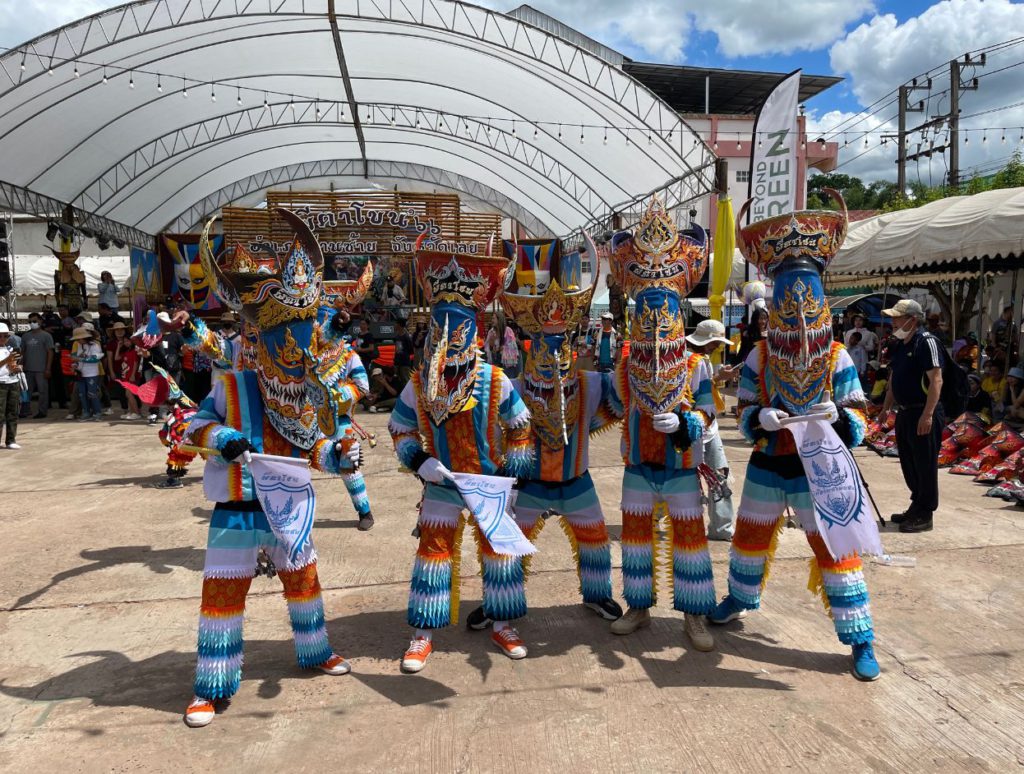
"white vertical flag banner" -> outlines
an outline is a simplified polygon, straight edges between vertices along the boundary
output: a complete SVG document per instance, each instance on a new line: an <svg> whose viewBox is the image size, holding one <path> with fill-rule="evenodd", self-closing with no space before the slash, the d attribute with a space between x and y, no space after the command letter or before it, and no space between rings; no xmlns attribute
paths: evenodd
<svg viewBox="0 0 1024 774"><path fill-rule="evenodd" d="M814 419L806 421L786 423L786 429L792 433L808 482L814 506L815 520L820 534L833 557L838 561L855 553L875 555L883 555L883 551L875 514L852 454L827 421Z"/></svg>
<svg viewBox="0 0 1024 774"><path fill-rule="evenodd" d="M511 509L515 499L514 478L461 473L452 473L451 477L468 509L473 515L480 530L496 553L517 557L534 554L537 549L525 536L514 520Z"/></svg>
<svg viewBox="0 0 1024 774"><path fill-rule="evenodd" d="M798 154L800 140L797 110L801 70L797 70L785 77L768 96L758 112L754 124L749 182L749 197L754 199L748 212L748 224L797 210Z"/></svg>
<svg viewBox="0 0 1024 774"><path fill-rule="evenodd" d="M311 535L315 512L315 494L311 481L311 473L307 460L271 455L252 453L251 460L246 463L253 477L257 496L273 533L284 549L289 561L284 569L294 569L309 563L313 549Z"/></svg>

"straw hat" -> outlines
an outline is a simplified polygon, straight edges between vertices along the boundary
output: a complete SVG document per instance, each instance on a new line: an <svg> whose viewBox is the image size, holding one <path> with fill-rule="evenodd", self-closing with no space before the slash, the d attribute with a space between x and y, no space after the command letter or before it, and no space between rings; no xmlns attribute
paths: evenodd
<svg viewBox="0 0 1024 774"><path fill-rule="evenodd" d="M111 325L110 330L121 330L128 329L124 322L118 321Z"/></svg>
<svg viewBox="0 0 1024 774"><path fill-rule="evenodd" d="M86 322L90 322L94 320L94 316L89 310L83 310L74 317L79 318Z"/></svg>
<svg viewBox="0 0 1024 774"><path fill-rule="evenodd" d="M84 326L75 328L70 339L73 341L89 339L93 336L93 332Z"/></svg>
<svg viewBox="0 0 1024 774"><path fill-rule="evenodd" d="M725 336L726 332L725 327L720 321L709 319L701 322L697 325L695 331L686 337L687 341L696 346L703 346L715 342L721 343L730 348L733 343Z"/></svg>

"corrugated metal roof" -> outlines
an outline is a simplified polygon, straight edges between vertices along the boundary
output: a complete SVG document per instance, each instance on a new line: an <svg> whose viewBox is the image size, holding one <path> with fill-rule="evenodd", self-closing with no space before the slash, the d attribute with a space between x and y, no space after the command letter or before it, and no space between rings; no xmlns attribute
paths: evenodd
<svg viewBox="0 0 1024 774"><path fill-rule="evenodd" d="M506 14L526 23L544 30L561 38L603 59L616 67L621 67L626 58L620 53L589 37L556 19L528 5L524 4Z"/></svg>

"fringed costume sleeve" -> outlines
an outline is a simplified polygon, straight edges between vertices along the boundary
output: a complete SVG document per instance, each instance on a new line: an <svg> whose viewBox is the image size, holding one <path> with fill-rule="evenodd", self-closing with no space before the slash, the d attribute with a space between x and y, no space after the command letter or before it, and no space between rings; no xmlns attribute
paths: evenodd
<svg viewBox="0 0 1024 774"><path fill-rule="evenodd" d="M243 434L238 430L224 424L227 410L227 399L224 379L216 379L209 395L204 399L193 417L185 434L185 442L195 446L221 451L229 441L244 438Z"/></svg>
<svg viewBox="0 0 1024 774"><path fill-rule="evenodd" d="M501 378L501 398L499 406L499 421L503 430L504 448L503 473L513 477L527 477L533 468L534 452L530 428L530 413L511 381L502 373Z"/></svg>
<svg viewBox="0 0 1024 774"><path fill-rule="evenodd" d="M415 384L418 378L414 375L405 386L396 403L389 422L388 429L393 441L396 454L401 464L409 470L415 472L430 455L424 450L422 438L419 429L418 402Z"/></svg>
<svg viewBox="0 0 1024 774"><path fill-rule="evenodd" d="M760 428L758 418L760 409L767 407L768 403L760 387L760 374L762 366L761 360L763 351L763 345L759 343L752 350L743 364L737 393L738 401L738 422L741 433L750 443L757 444L767 437L767 432Z"/></svg>
<svg viewBox="0 0 1024 774"><path fill-rule="evenodd" d="M693 396L689 410L679 410L680 426L671 436L673 444L679 452L685 452L694 443L700 440L715 415L715 410L710 371L704 358L698 354L690 357L689 393Z"/></svg>
<svg viewBox="0 0 1024 774"><path fill-rule="evenodd" d="M839 410L839 419L832 425L842 441L851 449L863 442L867 426L866 409L867 402L853 361L846 349L841 344L835 343L834 350L832 384L832 398Z"/></svg>

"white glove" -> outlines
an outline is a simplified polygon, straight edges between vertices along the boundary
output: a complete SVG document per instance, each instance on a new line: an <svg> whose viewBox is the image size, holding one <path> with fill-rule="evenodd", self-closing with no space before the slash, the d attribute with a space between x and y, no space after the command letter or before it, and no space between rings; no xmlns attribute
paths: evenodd
<svg viewBox="0 0 1024 774"><path fill-rule="evenodd" d="M813 405L808 409L808 413L817 414L828 413L828 422L832 423L838 420L839 415L837 406L832 400L827 400Z"/></svg>
<svg viewBox="0 0 1024 774"><path fill-rule="evenodd" d="M422 478L429 483L440 484L452 473L436 458L430 457L424 461L416 472Z"/></svg>
<svg viewBox="0 0 1024 774"><path fill-rule="evenodd" d="M789 416L788 412L773 408L763 408L759 410L758 421L761 427L767 431L774 432L781 430L782 426L780 420Z"/></svg>
<svg viewBox="0 0 1024 774"><path fill-rule="evenodd" d="M679 427L680 421L678 414L669 412L652 415L653 426L656 431L666 434L674 433Z"/></svg>
<svg viewBox="0 0 1024 774"><path fill-rule="evenodd" d="M358 441L353 443L346 455L354 467L359 465L361 451L361 447Z"/></svg>

